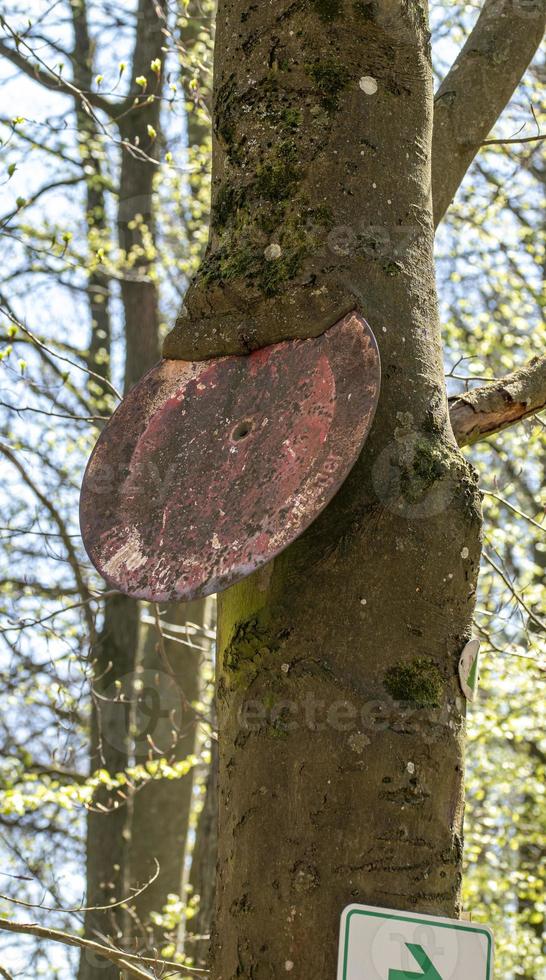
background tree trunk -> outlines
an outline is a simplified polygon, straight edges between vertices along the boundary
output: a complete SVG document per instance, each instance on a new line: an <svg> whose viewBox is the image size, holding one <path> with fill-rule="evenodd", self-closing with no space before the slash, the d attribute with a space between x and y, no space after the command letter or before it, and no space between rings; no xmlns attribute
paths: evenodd
<svg viewBox="0 0 546 980"><path fill-rule="evenodd" d="M153 71L151 63L162 63L165 13L161 4L140 0L136 14L135 42L131 69L132 89L118 123L123 142L118 204L118 236L123 258L121 289L126 345L124 390L128 390L159 358L159 297L153 270L155 256L154 189L156 148L160 138L160 116L163 70ZM154 946L158 939L151 922L151 911L161 911L170 892L179 893L192 783L191 777L181 781L153 780L112 813L90 812L87 831L87 905L94 906L129 897L132 889L154 875L156 859L160 865L160 877L135 900L131 915L93 910L86 914L86 934L92 937L98 932L132 941L140 950ZM91 765L114 774L147 757L149 746L131 744L131 725L139 695L134 685L142 669L148 674L147 693L158 680L155 693L160 714L179 702L179 695L158 682L164 676L150 631L144 630L144 648L139 656L140 604L124 595L106 599L103 625L94 666L95 690L99 697L94 706ZM197 696L199 681L197 657L181 657L177 650L174 672L191 701ZM101 980L117 980L118 970L110 964L98 963L85 950L81 956L79 980L93 980L100 975ZM193 723L175 748L175 758L181 758L195 746L195 729ZM146 92L134 91L135 79L141 76L149 80ZM117 699L116 684L123 690L124 706ZM100 742L103 717L110 719ZM111 807L110 796L105 804L100 793L96 801ZM166 806L172 819L163 824ZM115 641L121 635L127 644L123 647Z"/></svg>
<svg viewBox="0 0 546 980"><path fill-rule="evenodd" d="M99 638L92 652L94 674L90 742L90 773L103 769L114 775L123 772L129 764L130 692L127 701L127 678L132 676L138 641L138 621L134 613L134 604L124 596L117 595L106 599L103 623ZM128 854L130 819L130 798L101 788L96 794L87 819L86 856L86 904L89 909L85 914L85 934L92 938L112 937L118 942L127 935L128 925L125 911L119 906L109 911L107 906L126 897L129 893ZM119 971L113 964L98 958L90 951L82 950L77 980L95 980L99 976L105 980L119 980Z"/></svg>
<svg viewBox="0 0 546 980"><path fill-rule="evenodd" d="M192 756L198 748L198 718L192 707L200 698L201 665L205 655L203 651L209 642L204 631L210 633L212 618L212 599L193 602L169 606L162 612L162 619L173 625L193 624L201 629L193 638L193 648L180 636L169 640L170 634L159 640L157 629L149 624L144 624L137 677L140 681L137 692L140 710L137 706L136 762L142 762L163 756L173 764ZM130 855L131 881L144 883L159 868L157 879L132 904L141 932L139 948L148 950L152 954L167 943L163 928L153 924L152 912L161 912L169 895L183 896L186 843L192 804L193 768L182 778L153 780L134 795ZM160 641L173 673L168 669L157 649Z"/></svg>
<svg viewBox="0 0 546 980"><path fill-rule="evenodd" d="M187 932L185 950L197 966L208 967L210 955L210 934L214 908L218 846L217 822L218 816L218 743L215 737L211 742L211 758L205 786L203 807L198 820L192 858L190 878L191 895L197 902L197 912L190 922Z"/></svg>
<svg viewBox="0 0 546 980"><path fill-rule="evenodd" d="M103 165L100 157L98 128L94 117L84 110L79 94L74 100L82 166L86 175L86 221L89 240L93 235L107 233L108 225L103 178ZM91 371L108 381L110 377L110 363L112 335L110 313L110 285L108 277L99 269L93 268L88 277L88 299L91 324L88 363ZM79 90L86 92L91 90L93 79L93 54L88 28L86 3L82 1L70 6L72 17L74 36L73 63L75 84ZM109 396L109 387L101 385L97 378L89 377L88 382L89 391L98 409L105 409L104 396Z"/></svg>
<svg viewBox="0 0 546 980"><path fill-rule="evenodd" d="M158 291L153 277L154 237L153 194L155 171L154 162L160 130L160 115L163 69L155 74L151 69L152 62L159 61L162 65L163 29L165 25L165 11L162 3L149 0L138 0L136 36L132 66L132 86L136 78L141 77L148 79L147 93L135 95L133 108L120 116L119 124L120 135L126 143L122 156L119 195L118 225L119 243L127 258L121 283L121 289L124 313L126 345L125 372L125 390L129 389L159 358L159 324Z"/></svg>

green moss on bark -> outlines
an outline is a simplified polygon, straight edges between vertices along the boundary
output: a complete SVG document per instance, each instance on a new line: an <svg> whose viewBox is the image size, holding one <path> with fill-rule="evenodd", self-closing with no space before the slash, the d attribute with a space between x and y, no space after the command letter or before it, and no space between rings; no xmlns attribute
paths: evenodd
<svg viewBox="0 0 546 980"><path fill-rule="evenodd" d="M376 18L378 10L378 5L377 0L354 0L353 5L355 12L367 20L372 20Z"/></svg>
<svg viewBox="0 0 546 980"><path fill-rule="evenodd" d="M257 194L272 201L284 200L292 196L294 188L301 176L301 169L298 164L298 156L296 144L290 140L282 142L264 162L257 168L254 186Z"/></svg>
<svg viewBox="0 0 546 980"><path fill-rule="evenodd" d="M216 195L213 205L211 218L213 227L217 229L224 227L229 221L232 216L241 208L244 202L244 192L242 188L227 183L221 185Z"/></svg>
<svg viewBox="0 0 546 980"><path fill-rule="evenodd" d="M219 88L216 98L215 115L218 122L218 134L227 146L231 144L235 135L237 98L236 100L236 85L232 76L228 81Z"/></svg>
<svg viewBox="0 0 546 980"><path fill-rule="evenodd" d="M421 707L437 707L441 705L444 694L444 679L439 669L430 658L422 657L407 661L402 661L387 670L384 681L384 686L394 700L412 703Z"/></svg>
<svg viewBox="0 0 546 980"><path fill-rule="evenodd" d="M322 20L328 22L334 21L341 16L343 8L343 0L310 0L311 4L315 11Z"/></svg>
<svg viewBox="0 0 546 980"><path fill-rule="evenodd" d="M331 112L339 109L339 98L341 93L348 85L351 77L351 73L344 64L336 61L322 62L317 61L306 65L307 74L312 78L320 95L321 102L324 108Z"/></svg>
<svg viewBox="0 0 546 980"><path fill-rule="evenodd" d="M305 258L315 248L316 234L313 224L324 224L313 210L305 207L287 214L282 202L272 202L270 207L262 206L258 211L246 203L237 209L236 198L230 197L230 203L237 211L228 218L225 205L220 212L224 226L221 230L221 243L219 248L205 259L200 272L202 279L212 286L243 279L249 289L258 290L266 296L278 295L286 283L298 274ZM280 254L275 258L267 257L267 246L273 243L280 245Z"/></svg>
<svg viewBox="0 0 546 980"><path fill-rule="evenodd" d="M232 674L247 675L255 672L257 667L265 657L271 654L270 637L266 626L261 622L260 617L256 616L243 622L238 625L232 638L224 652L224 669Z"/></svg>
<svg viewBox="0 0 546 980"><path fill-rule="evenodd" d="M260 612L238 624L223 653L223 666L226 673L231 679L235 686L245 686L256 676L259 670L273 667L278 662L278 654L285 639L289 635L289 631L285 629L278 631L272 629L269 623Z"/></svg>
<svg viewBox="0 0 546 980"><path fill-rule="evenodd" d="M459 477L456 487L456 494L463 504L466 519L469 524L473 524L482 521L482 495L479 486L479 478L477 472L469 461L459 453Z"/></svg>
<svg viewBox="0 0 546 980"><path fill-rule="evenodd" d="M290 130L295 130L303 123L303 114L300 109L292 108L288 108L283 110L281 117L282 122L285 127Z"/></svg>
<svg viewBox="0 0 546 980"><path fill-rule="evenodd" d="M453 467L459 465L460 459L457 450L441 440L423 436L417 438L407 459L405 457L405 447L403 439L400 445L400 488L403 498L409 503L419 503L430 490L440 481L448 479Z"/></svg>
<svg viewBox="0 0 546 980"><path fill-rule="evenodd" d="M452 453L439 441L430 440L426 439L418 439L416 443L413 464L413 472L419 484L420 482L425 490L448 473L453 459Z"/></svg>
<svg viewBox="0 0 546 980"><path fill-rule="evenodd" d="M283 253L278 259L267 260L263 245L244 242L236 242L232 240L232 244L215 253L209 260L205 262L201 271L202 278L211 285L244 280L250 288L254 287L266 296L274 296L280 291L284 283L291 279L298 273L306 251L305 238L295 235L289 240L284 233L281 237Z"/></svg>

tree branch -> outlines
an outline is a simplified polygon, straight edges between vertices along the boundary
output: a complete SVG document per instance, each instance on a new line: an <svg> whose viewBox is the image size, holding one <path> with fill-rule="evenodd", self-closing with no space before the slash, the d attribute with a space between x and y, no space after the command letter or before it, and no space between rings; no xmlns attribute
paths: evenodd
<svg viewBox="0 0 546 980"><path fill-rule="evenodd" d="M8 60L26 75L46 88L73 97L77 95L81 100L83 105L97 109L102 111L113 119L118 111L118 107L113 105L104 97L98 93L80 91L74 84L64 79L60 73L54 71L47 66L40 67L38 63L33 64L30 60L17 49L11 47L4 42L0 40L0 55Z"/></svg>
<svg viewBox="0 0 546 980"><path fill-rule="evenodd" d="M203 976L209 972L193 967L187 967L173 961L153 958L128 953L120 949L106 946L101 943L58 930L42 927L34 923L20 923L0 917L0 929L18 934L28 935L88 950L114 963L131 975L148 980L153 980L157 975L156 969L165 967L175 972L189 976ZM145 968L149 963L153 970Z"/></svg>
<svg viewBox="0 0 546 980"><path fill-rule="evenodd" d="M432 177L435 220L437 226L448 208L469 166L517 87L541 42L546 24L546 0L486 0L476 24L454 64L436 93L432 159Z"/></svg>
<svg viewBox="0 0 546 980"><path fill-rule="evenodd" d="M451 422L454 434L459 446L471 445L488 436L492 435L517 422L537 414L546 408L546 356L535 358L522 368L506 377L487 385L453 397L448 400Z"/></svg>
<svg viewBox="0 0 546 980"><path fill-rule="evenodd" d="M482 146L506 145L536 143L546 141L546 134L537 134L536 136L524 137L489 139L483 141Z"/></svg>
<svg viewBox="0 0 546 980"><path fill-rule="evenodd" d="M531 621L542 631L546 631L546 621L541 620L528 605L523 598L522 594L516 590L509 577L503 570L491 557L485 550L482 554L484 558L502 580L518 603L526 613Z"/></svg>

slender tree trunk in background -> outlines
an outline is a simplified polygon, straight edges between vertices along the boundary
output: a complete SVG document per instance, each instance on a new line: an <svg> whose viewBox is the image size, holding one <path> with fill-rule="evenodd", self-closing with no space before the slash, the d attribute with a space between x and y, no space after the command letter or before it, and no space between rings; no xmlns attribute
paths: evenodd
<svg viewBox="0 0 546 980"><path fill-rule="evenodd" d="M191 894L198 902L196 915L189 921L185 951L193 960L194 964L200 967L208 966L210 954L210 933L214 907L218 845L217 825L218 811L218 742L214 738L211 743L211 759L206 781L203 808L199 816L192 858L190 878Z"/></svg>
<svg viewBox="0 0 546 980"><path fill-rule="evenodd" d="M147 226L153 239L152 195L155 166L138 153L138 148L154 158L154 142L148 132L148 126L159 132L160 99L156 98L128 110L120 122L120 137L137 149L123 147L119 190L118 221L120 246L129 259L122 271L121 289L126 337L125 390L129 389L159 358L159 321L157 288L149 272L152 260L142 222ZM101 767L113 774L123 771L130 763L130 707L120 706L116 684L120 686L129 706L133 701L140 614L138 602L121 595L106 599L103 624L97 650L93 651L95 680L91 738L91 771ZM129 797L127 804L112 812L90 811L87 830L87 906L106 905L113 898L119 900L128 896L132 882L128 865L132 801ZM162 72L158 76L151 71L151 62L162 55L162 7L151 0L139 0L131 80L142 74L156 84L160 96ZM85 933L92 938L99 934L120 940L133 930L133 923L120 909L113 913L93 910L85 914ZM119 970L82 951L77 980L118 980ZM96 801L110 807L111 799L103 803L101 790Z"/></svg>
<svg viewBox="0 0 546 980"><path fill-rule="evenodd" d="M210 33L213 29L213 13L212 9L213 3L200 0L188 0L187 5L183 3L183 16L186 22L181 32L180 42L181 46L182 78L182 84L186 82L184 75L185 59L184 55L188 53L191 59L203 33ZM187 117L188 137L188 144L190 148L199 148L210 139L211 129L210 122L204 110L210 111L210 87L207 83L210 77L205 73L201 81L200 96L204 101L203 111L198 106L189 112ZM199 186L203 178L203 174L196 174L191 179L196 182L195 191L199 191ZM186 89L186 98L191 99L192 92Z"/></svg>
<svg viewBox="0 0 546 980"><path fill-rule="evenodd" d="M105 768L112 773L121 772L128 766L129 756L128 708L116 701L115 681L132 671L137 642L138 623L131 604L125 597L115 596L105 602L103 623L98 640L92 651L94 678L90 738L90 772ZM106 906L127 894L129 882L127 872L127 807L118 795L101 788L96 794L93 808L88 812L86 855L86 904L92 908L85 915L85 928L87 935L123 936L126 932L124 912L118 908L108 912ZM101 163L97 153L98 134L94 119L84 110L79 96L75 105L82 163L88 174L86 185L86 217L89 236L105 231L107 225L104 190L100 181ZM88 293L91 328L88 360L90 371L110 380L111 331L109 301L109 282L100 272L94 271L89 276ZM76 85L83 91L91 90L93 73L92 54L85 3L71 4L74 34L74 77ZM99 975L104 980L118 980L119 972L112 964L85 951L81 955L78 980L92 980ZM88 385L98 408L105 408L101 399L109 390L91 377Z"/></svg>
<svg viewBox="0 0 546 980"><path fill-rule="evenodd" d="M205 780L203 805L195 830L195 839L191 857L191 866L189 878L190 894L197 903L197 912L179 931L184 934L184 948L187 955L193 958L194 963L203 967L208 965L211 925L214 901L217 851L217 823L218 801L217 787L218 765L218 743L214 737L211 741L211 756L210 767ZM200 0L189 0L182 13L185 22L180 35L182 84L186 84L188 75L186 61L191 65L195 60L195 53L200 44L200 38L203 33L213 31L214 4ZM203 105L197 105L187 114L189 159L199 159L198 150L207 144L211 134L210 121L206 114L211 112L211 88L208 75L204 72L200 76L199 98ZM200 213L202 208L202 188L204 176L202 170L190 174L190 190L194 203L194 212ZM187 99L193 98L191 89L186 90ZM213 706L214 727L216 728L216 713Z"/></svg>
<svg viewBox="0 0 546 980"><path fill-rule="evenodd" d="M298 542L266 568L222 596L219 605L219 869L212 977L293 977L299 980L335 976L339 914L350 900L455 915L459 912L462 846L464 705L457 675L458 656L470 634L480 550L480 502L474 474L457 450L448 419L434 283L431 184L432 84L425 4L314 2L248 6L243 0L220 0L217 23L214 120L213 227L207 258L187 297L187 311L164 347L170 357L242 351L286 336L318 334L354 305L367 317L379 341L383 370L382 393L373 430L357 465L331 505ZM282 246L277 265L263 256L269 242Z"/></svg>
<svg viewBox="0 0 546 980"><path fill-rule="evenodd" d="M153 925L150 913L162 911L170 894L181 894L185 849L192 799L193 775L191 771L183 780L155 780L134 795L132 808L130 858L130 880L133 887L154 875L157 860L160 870L157 880L140 895L134 904L133 937L139 948L159 949L164 942L162 929ZM155 169L152 163L125 152L122 161L118 226L120 245L130 257L121 286L127 342L125 384L127 390L159 357L159 296L153 273L155 231L153 197ZM177 721L180 726L180 736L172 751L170 712L180 707L181 691L188 704L198 699L200 687L200 653L166 640L165 649L176 679L168 679L157 651L157 636L154 629L145 628L137 671L146 675L145 691L154 695L160 712L159 727L152 737L155 744L176 761L186 758L196 749L196 720L187 706ZM150 65L163 57L165 6L146 0L138 0L138 34L131 77L150 76ZM149 102L143 96L137 109L119 123L122 137L145 151L148 156L155 157L160 131L160 99ZM199 602L179 607L167 607L166 621L182 624L189 620L209 626L211 602ZM150 747L145 740L136 741L136 762L148 759ZM161 73L157 83L157 94L161 94ZM158 138L151 140L150 131L158 133Z"/></svg>
<svg viewBox="0 0 546 980"><path fill-rule="evenodd" d="M198 721L191 705L200 699L201 664L205 656L203 649L209 641L199 634L193 638L194 649L177 641L164 637L163 652L171 668L165 664L157 649L159 640L156 627L144 623L137 675L138 681L135 750L135 761L144 763L162 754L170 762L182 761L196 752ZM131 904L141 928L141 933L135 932L139 949L158 950L167 942L162 928L154 925L151 914L162 910L169 894L182 895L183 887L185 850L192 802L193 772L192 768L183 778L154 780L134 795L130 857L132 884L143 883L153 876L159 866L157 879ZM173 625L195 624L209 633L211 628L212 599L168 606L161 613L162 620Z"/></svg>
<svg viewBox="0 0 546 980"><path fill-rule="evenodd" d="M156 170L153 162L156 158L160 127L160 114L163 71L155 75L150 67L155 60L163 61L163 30L166 26L164 5L158 0L139 0L137 11L137 32L132 67L132 79L142 76L149 80L147 94L135 97L135 107L119 119L120 136L134 149L125 146L122 156L118 216L118 230L120 247L129 258L123 269L121 289L124 312L126 341L125 390L129 389L160 358L158 290L153 277L154 212L153 205L153 193ZM148 95L157 95L150 101Z"/></svg>
<svg viewBox="0 0 546 980"><path fill-rule="evenodd" d="M89 239L108 231L104 187L102 180L103 165L99 153L99 134L95 120L83 107L79 96L74 99L82 165L86 174L86 219ZM98 269L93 269L89 274L87 286L91 323L88 364L91 371L110 381L111 332L110 311L110 280ZM93 57L87 22L87 8L83 0L71 5L74 39L74 55L73 59L74 81L79 90L86 92L91 89L93 80ZM110 391L95 378L89 378L88 385L98 407L105 408L100 399Z"/></svg>
<svg viewBox="0 0 546 980"><path fill-rule="evenodd" d="M518 911L530 932L535 934L538 949L543 957L546 952L546 941L545 920L540 895L542 881L537 879L538 870L544 867L546 856L546 848L541 837L540 825L537 833L537 817L540 822L540 815L536 799L527 794L518 808L520 826L529 830L529 839L522 842L518 852L518 870L521 877L519 893L517 897ZM546 758L539 745L532 743L527 749L537 768L546 766ZM536 970L531 966L531 973L524 967L516 968L515 980L536 980ZM536 889L532 887L531 880L536 883Z"/></svg>
<svg viewBox="0 0 546 980"><path fill-rule="evenodd" d="M122 772L128 766L130 705L120 701L116 681L121 683L132 674L138 639L138 620L130 603L123 595L109 597L105 604L103 624L99 639L92 652L94 672L90 744L90 772L104 769L113 774ZM127 934L126 915L120 907L109 911L106 906L127 896L129 884L127 866L128 842L128 808L118 795L102 788L97 793L87 818L86 881L86 905L91 909L85 913L85 934L92 938L107 936L119 941ZM77 980L119 980L119 970L111 964L82 949Z"/></svg>

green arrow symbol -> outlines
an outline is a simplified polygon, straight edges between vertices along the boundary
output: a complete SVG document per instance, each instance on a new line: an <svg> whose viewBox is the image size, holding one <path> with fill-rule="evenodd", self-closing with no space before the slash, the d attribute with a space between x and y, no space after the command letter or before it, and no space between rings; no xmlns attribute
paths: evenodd
<svg viewBox="0 0 546 980"><path fill-rule="evenodd" d="M410 972L403 970L390 970L388 980L443 980L443 979L433 965L422 946L414 944L406 943L406 945L412 955L422 969L421 973Z"/></svg>

